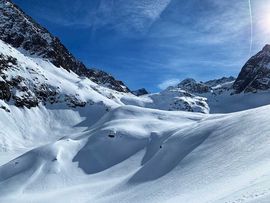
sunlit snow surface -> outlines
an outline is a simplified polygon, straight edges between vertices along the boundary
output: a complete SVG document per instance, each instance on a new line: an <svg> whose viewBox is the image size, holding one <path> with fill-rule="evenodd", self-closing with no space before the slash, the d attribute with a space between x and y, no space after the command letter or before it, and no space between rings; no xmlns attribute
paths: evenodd
<svg viewBox="0 0 270 203"><path fill-rule="evenodd" d="M16 137L16 142L21 144L28 143L24 148L25 154L5 164L0 167L0 202L47 202L51 201L64 202L264 202L270 197L270 127L269 122L270 106L262 107L257 109L224 115L210 115L182 112L171 112L128 106L123 106L113 110L105 115L94 125L87 127L87 123L91 115L84 117L78 111L64 110L60 115L58 110L38 108L28 111L28 118L23 125L34 130L36 135L26 132L25 137L16 136L16 131L10 132L10 136ZM52 119L55 126L67 124L74 127L69 134L69 129L63 130L62 135L54 132L50 126L44 126L44 134L33 126L37 119L41 122ZM16 124L7 120L14 119L23 110L18 110L11 114L5 113L1 115L1 122L5 115L6 125L16 129ZM23 148L14 142L10 151L1 152L8 156L14 154L18 148ZM38 144L47 141L47 144L29 151L27 150ZM43 117L36 116L42 112L49 116ZM74 119L68 121L66 117L73 117Z"/></svg>
<svg viewBox="0 0 270 203"><path fill-rule="evenodd" d="M269 123L270 105L250 110L246 109L268 104L268 92L253 94L229 96L224 94L217 98L208 98L209 105L213 112L229 112L244 110L240 112L224 114L207 114L179 111L167 111L176 98L189 102L193 111L199 110L196 101L202 101L200 97L185 97L185 93L172 91L137 97L131 94L121 93L100 86L85 78L80 78L75 74L56 67L42 59L28 56L0 41L1 53L15 57L18 61L18 67L9 72L8 76L19 75L31 81L38 77L37 83L44 82L55 87L59 87L63 95L75 95L78 99L89 103L84 107L71 108L61 101L56 104L39 105L30 109L17 107L11 102L0 101L0 106L6 107L10 112L0 109L0 202L102 202L168 202L193 203L224 202L228 203L247 202L270 202L270 127ZM204 108L200 108L199 112L208 113L208 105ZM29 70L33 71L40 74L31 74Z"/></svg>

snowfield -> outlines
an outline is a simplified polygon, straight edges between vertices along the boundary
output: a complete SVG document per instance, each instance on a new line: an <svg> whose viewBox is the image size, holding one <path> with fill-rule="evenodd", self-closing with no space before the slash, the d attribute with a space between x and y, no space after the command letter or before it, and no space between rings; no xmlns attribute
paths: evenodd
<svg viewBox="0 0 270 203"><path fill-rule="evenodd" d="M0 78L1 83L13 84L20 75L20 82L12 87L12 96L10 101L0 100L0 202L110 202L192 202L196 203L223 202L229 203L242 202L267 202L270 198L270 127L269 122L270 106L256 107L269 104L269 91L263 92L233 95L221 86L217 87L217 91L222 90L221 94L205 93L197 96L174 86L159 93L145 95L138 97L130 93L118 92L99 85L86 78L56 67L50 62L39 57L31 56L0 41L0 48L3 60L12 56L17 62L9 64L9 68L3 70L4 78ZM29 99L35 101L37 90L42 90L45 95L42 101L30 108L16 106L15 99L22 101ZM213 113L228 113L226 114L208 114ZM48 103L47 96L51 97Z"/></svg>
<svg viewBox="0 0 270 203"><path fill-rule="evenodd" d="M133 106L120 106L98 118L96 124L91 121L97 116L93 109L81 111L77 109L54 109L38 107L27 110L14 108L10 113L1 111L1 136L1 141L2 151L0 173L0 202L47 202L51 201L64 202L194 202L198 203L211 202L267 202L270 197L270 127L269 123L270 105L251 110L228 114L207 115L198 113L180 112L172 112L142 108ZM9 121L19 119L22 112L26 115L23 123ZM12 160L7 160L6 156L11 158L20 156ZM8 140L8 135L14 137Z"/></svg>
<svg viewBox="0 0 270 203"><path fill-rule="evenodd" d="M190 78L161 92L139 96L134 96L124 84L105 72L97 70L92 72L72 56L64 46L45 29L37 24L9 1L0 0L0 22L1 38L15 47L13 47L0 40L0 203L39 203L58 202L69 203L158 203L162 202L179 203L270 203L270 197L270 100L269 77L270 46L268 45L244 67L240 78L226 77L206 82L197 82ZM258 70L257 65L263 65L264 71Z"/></svg>

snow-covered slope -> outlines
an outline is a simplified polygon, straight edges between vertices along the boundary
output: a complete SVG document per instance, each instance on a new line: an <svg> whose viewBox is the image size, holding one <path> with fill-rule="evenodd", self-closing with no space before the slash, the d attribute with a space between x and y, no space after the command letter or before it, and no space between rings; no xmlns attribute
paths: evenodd
<svg viewBox="0 0 270 203"><path fill-rule="evenodd" d="M194 202L202 203L207 202L266 202L270 197L270 177L269 122L270 106L226 115L208 115L192 113L159 111L130 106L122 106L110 112L103 117L94 125L86 129L77 129L76 133L65 134L64 138L34 149L0 167L0 202L47 202L51 201L64 202ZM77 121L79 126L86 126L89 118L85 117L85 121L73 120L74 125Z"/></svg>
<svg viewBox="0 0 270 203"><path fill-rule="evenodd" d="M0 99L5 100L1 102L0 108L9 111L9 107L3 104L4 101L9 104L13 104L19 107L24 107L31 108L39 105L58 104L65 104L70 107L83 107L87 105L93 105L99 103L109 110L111 108L118 105L131 104L131 103L146 107L167 110L182 110L208 113L208 108L203 98L201 98L177 90L165 91L159 94L148 95L145 97L138 97L130 93L119 92L96 84L86 77L81 77L71 71L55 67L51 62L47 61L42 58L30 55L22 51L20 51L6 44L0 40Z"/></svg>
<svg viewBox="0 0 270 203"><path fill-rule="evenodd" d="M190 79L185 80L175 87L170 87L159 93L149 94L143 89L131 94L125 85L108 74L98 70L89 70L72 56L58 40L24 13L9 0L0 0L0 202L156 202L192 202L199 203L224 202L231 203L235 202L264 203L270 199L270 151L269 126L270 105L250 110L247 109L269 104L269 89L262 88L255 94L245 91L236 91L235 84L243 84L245 74L240 74L243 79L224 78L203 83ZM250 71L256 75L250 84L254 89L254 84L265 80L258 67L261 63L264 71L269 56L267 45L262 52L252 59L252 68L249 62L242 72L246 73ZM240 112L227 114L208 114L240 111L245 110ZM138 97L133 94L145 94Z"/></svg>
<svg viewBox="0 0 270 203"><path fill-rule="evenodd" d="M96 83L121 92L129 92L129 90L122 81L119 81L109 74L103 71L95 69L89 69L81 62L76 59L66 48L57 37L53 36L49 31L34 21L31 17L26 14L17 6L10 0L0 0L0 39L5 42L16 48L23 50L31 55L35 55L48 60L57 67L66 69L66 70L74 72L80 76L84 76L90 79Z"/></svg>
<svg viewBox="0 0 270 203"><path fill-rule="evenodd" d="M116 105L117 100L113 101L111 97L111 93L120 94L124 94L98 85L85 77L80 77L74 73L55 67L53 64L38 57L28 56L6 44L0 40L0 63L1 91L2 95L0 99L2 99L8 103L21 107L35 107L41 103L45 104L65 103L71 107L90 105L97 103L101 103L108 107Z"/></svg>
<svg viewBox="0 0 270 203"><path fill-rule="evenodd" d="M131 105L143 107L147 108L164 110L175 111L187 111L192 112L209 113L209 107L207 103L207 99L206 98L194 95L180 88L179 88L170 87L165 90L158 93L149 94L138 97L122 96L121 99L122 102L127 105Z"/></svg>
<svg viewBox="0 0 270 203"><path fill-rule="evenodd" d="M200 98L204 98L209 108L210 113L228 113L246 110L270 104L270 89L260 90L259 89L255 92L243 92L237 93L234 88L235 82L235 78L231 77L223 77L223 78L215 80L204 82L198 82L193 79L186 79L177 85L168 89L178 91L179 89L185 91L190 94L192 94Z"/></svg>

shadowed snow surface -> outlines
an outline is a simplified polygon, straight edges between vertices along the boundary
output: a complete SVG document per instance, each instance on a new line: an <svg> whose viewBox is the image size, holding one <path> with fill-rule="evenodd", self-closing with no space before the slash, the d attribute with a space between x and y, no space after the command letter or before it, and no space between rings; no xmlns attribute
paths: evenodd
<svg viewBox="0 0 270 203"><path fill-rule="evenodd" d="M96 116L93 109L88 109L88 114L84 114L78 110L62 109L59 115L59 110L37 107L26 111L28 117L23 124L7 121L16 117L23 111L14 107L12 114L4 112L1 116L1 122L4 117L8 120L4 123L12 129L28 127L27 134L9 132L10 136L14 136L13 142L6 144L7 148L2 150L7 157L20 157L10 160L0 158L1 162L0 171L0 202L47 202L52 201L65 202L199 202L265 202L270 196L270 165L269 134L270 130L269 121L270 107L268 106L241 112L223 115L210 115L182 112L173 112L154 110L131 106L120 106L98 118L96 123L86 123ZM39 118L40 122L53 121L50 125L42 125L44 129L38 130L30 123ZM1 147L7 138L1 136ZM62 129L58 131L51 130L54 126Z"/></svg>

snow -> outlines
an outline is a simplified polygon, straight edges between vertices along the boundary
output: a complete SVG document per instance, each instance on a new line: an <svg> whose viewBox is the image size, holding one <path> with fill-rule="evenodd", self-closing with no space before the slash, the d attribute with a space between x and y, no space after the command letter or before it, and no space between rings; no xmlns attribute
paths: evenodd
<svg viewBox="0 0 270 203"><path fill-rule="evenodd" d="M61 122L67 124L57 131L63 135L52 134L56 130L48 131L46 140L41 144L43 136L31 137L29 132L37 132L34 125L28 125L24 140L32 140L32 145L24 146L26 153L0 167L0 201L7 202L46 202L50 201L65 202L196 202L258 202L266 200L270 195L270 177L269 122L270 106L263 107L238 113L209 115L184 112L172 112L129 106L121 106L105 114L95 124L87 126L85 122L90 118L86 116L81 117L76 110L63 109L61 113L55 109L27 109L29 118L36 119L39 111L47 111L46 118L53 119L55 124ZM21 145L13 144L13 152ZM66 126L77 126L73 131ZM11 125L21 124L13 122L5 122ZM11 110L19 114L23 110ZM38 143L40 139L40 147L33 147ZM16 137L16 132L12 135ZM113 136L108 136L113 132Z"/></svg>
<svg viewBox="0 0 270 203"><path fill-rule="evenodd" d="M17 59L17 65L4 72L11 78L18 76L25 78L27 82L21 82L21 86L46 84L49 88L57 88L61 97L68 96L88 103L85 107L70 108L62 97L56 104L40 104L36 107L28 108L18 108L11 102L0 101L0 202L142 202L190 202L198 203L221 202L267 202L270 197L270 133L269 117L270 113L269 92L231 95L231 90L221 89L225 86L230 87L230 82L215 88L216 93L221 90L221 94L206 93L196 96L178 88L169 88L163 92L137 97L129 93L121 93L98 85L86 78L79 77L74 73L56 67L49 62L37 57L26 55L0 41L0 49L3 54ZM19 91L15 94L21 97L26 96ZM209 110L213 113L227 113L225 114L208 114Z"/></svg>

